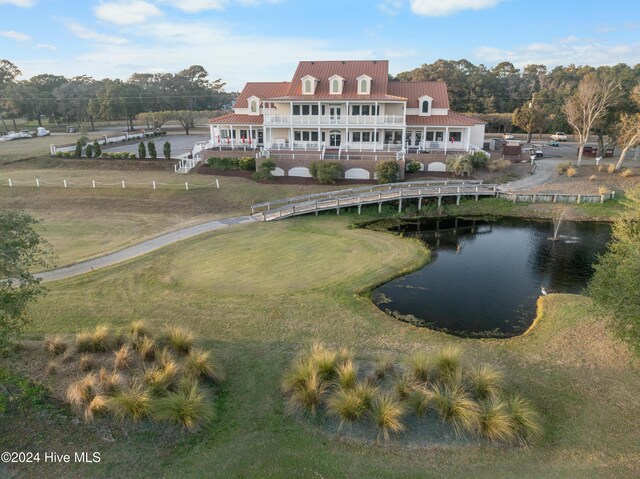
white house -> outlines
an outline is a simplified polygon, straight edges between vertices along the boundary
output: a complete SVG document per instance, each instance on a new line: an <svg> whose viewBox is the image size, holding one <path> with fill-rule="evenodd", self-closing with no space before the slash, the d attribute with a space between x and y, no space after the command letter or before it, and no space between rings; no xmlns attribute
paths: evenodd
<svg viewBox="0 0 640 479"><path fill-rule="evenodd" d="M235 105L234 112L210 120L211 142L214 147L247 148L263 147L267 150L332 150L372 152L453 151L468 151L483 147L485 125L483 121L450 110L445 82L398 82L389 80L387 60L371 61L301 61L290 82L251 82L246 84Z"/></svg>

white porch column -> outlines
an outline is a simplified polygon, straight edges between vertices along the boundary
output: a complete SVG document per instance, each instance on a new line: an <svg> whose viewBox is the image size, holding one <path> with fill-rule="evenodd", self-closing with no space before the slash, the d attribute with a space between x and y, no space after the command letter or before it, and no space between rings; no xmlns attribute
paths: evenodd
<svg viewBox="0 0 640 479"><path fill-rule="evenodd" d="M346 151L348 151L349 143L350 139L349 134L349 129L347 125L346 130Z"/></svg>
<svg viewBox="0 0 640 479"><path fill-rule="evenodd" d="M253 147L254 141L252 133L252 125L249 125L249 140L250 138L249 145Z"/></svg>
<svg viewBox="0 0 640 479"><path fill-rule="evenodd" d="M466 148L465 148L467 152L469 151L470 143L470 139L471 127L467 127L466 136ZM481 148L483 147L481 146L480 146ZM478 146L477 144L476 146Z"/></svg>
<svg viewBox="0 0 640 479"><path fill-rule="evenodd" d="M232 125L230 125L230 136L231 146L233 149L234 145L234 126Z"/></svg>
<svg viewBox="0 0 640 479"><path fill-rule="evenodd" d="M345 123L347 126L349 123L349 103L347 100L346 104L346 108Z"/></svg>
<svg viewBox="0 0 640 479"><path fill-rule="evenodd" d="M321 133L321 129L319 126L317 130L318 132L318 151L321 151L322 147L322 140ZM320 114L320 110L319 108L319 112Z"/></svg>
<svg viewBox="0 0 640 479"><path fill-rule="evenodd" d="M289 146L292 151L293 149L293 140L294 136L293 127L290 128L289 141Z"/></svg>
<svg viewBox="0 0 640 479"><path fill-rule="evenodd" d="M377 126L378 120L378 109L379 103L377 101L374 103L375 113L374 111L375 117L374 122Z"/></svg>
<svg viewBox="0 0 640 479"><path fill-rule="evenodd" d="M449 140L449 126L445 127L445 133L444 137L445 143L444 152L446 155L447 151L447 148Z"/></svg>
<svg viewBox="0 0 640 479"><path fill-rule="evenodd" d="M403 150L406 146L406 127L403 127L402 130L402 141L401 146Z"/></svg>
<svg viewBox="0 0 640 479"><path fill-rule="evenodd" d="M426 141L427 143L426 136L426 124L423 128L423 131L422 142L424 147L423 149L426 149Z"/></svg>
<svg viewBox="0 0 640 479"><path fill-rule="evenodd" d="M377 127L374 127L373 146L373 151L376 152L377 148L377 131L378 133ZM376 118L376 124L377 122L377 116ZM377 105L377 102L376 103Z"/></svg>

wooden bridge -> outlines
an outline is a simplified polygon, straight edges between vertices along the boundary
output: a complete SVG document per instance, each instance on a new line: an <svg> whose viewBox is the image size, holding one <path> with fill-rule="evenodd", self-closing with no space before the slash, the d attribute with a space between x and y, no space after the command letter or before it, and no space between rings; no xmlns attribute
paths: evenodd
<svg viewBox="0 0 640 479"><path fill-rule="evenodd" d="M497 185L484 185L481 181L473 180L447 180L443 181L420 181L408 183L396 183L370 186L295 197L269 202L251 205L253 218L264 221L270 221L304 214L317 213L321 211L334 210L339 214L341 208L357 207L359 215L363 205L377 204L380 212L383 202L398 201L398 211L402 211L404 200L413 199L418 199L418 209L422 208L423 198L437 198L439 208L442 203L442 199L446 197L455 197L458 205L462 197L473 197L477 201L480 196L496 196L497 190Z"/></svg>

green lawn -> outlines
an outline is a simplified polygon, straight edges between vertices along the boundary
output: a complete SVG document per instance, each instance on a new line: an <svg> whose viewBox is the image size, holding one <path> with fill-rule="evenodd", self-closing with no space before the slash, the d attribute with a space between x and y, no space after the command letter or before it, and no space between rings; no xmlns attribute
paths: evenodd
<svg viewBox="0 0 640 479"><path fill-rule="evenodd" d="M415 242L382 233L348 228L348 218L326 215L228 229L183 242L119 266L50 285L50 294L29 310L33 321L28 334L35 338L51 332L69 333L105 322L122 325L140 317L158 325L171 320L189 327L222 359L228 378L217 401L218 416L208 429L192 437L184 436L175 447L159 448L156 432L143 429L126 437L113 427L114 442L104 441L99 429L74 424L53 410L29 405L22 416L5 418L0 424L0 436L7 450L98 450L103 454L100 464L22 466L19 477L442 477L635 477L639 475L640 405L636 398L640 385L640 367L627 348L609 335L605 318L596 316L587 297L554 295L543 298L538 323L529 335L507 340L466 340L404 324L383 314L366 297L355 293L426 262L428 254ZM282 372L297 350L314 339L355 348L361 360L386 352L395 357L420 349L434 351L449 343L460 344L471 361L487 361L505 369L510 387L531 398L544 415L546 433L542 441L528 449L482 446L423 449L402 448L395 442L379 447L341 441L322 433L321 427L287 416L279 389Z"/></svg>

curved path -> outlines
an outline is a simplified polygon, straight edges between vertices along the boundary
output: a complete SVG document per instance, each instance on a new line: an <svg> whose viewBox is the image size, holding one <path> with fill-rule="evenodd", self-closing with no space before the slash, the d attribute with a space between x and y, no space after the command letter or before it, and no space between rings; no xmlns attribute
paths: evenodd
<svg viewBox="0 0 640 479"><path fill-rule="evenodd" d="M41 278L43 282L61 280L86 273L122 262L153 251L173 243L205 233L234 225L256 222L257 220L250 216L237 216L208 222L161 235L157 237L100 257L82 262L73 265L36 274L36 277ZM537 167L531 176L503 185L498 188L503 191L521 191L545 184L553 180L557 175L555 170L557 162L550 160L536 160Z"/></svg>
<svg viewBox="0 0 640 479"><path fill-rule="evenodd" d="M212 221L164 234L154 238L106 255L69 266L37 274L34 276L41 278L43 282L55 281L68 278L93 271L97 269L116 264L153 251L173 243L205 233L234 225L255 222L256 220L249 216L240 216Z"/></svg>

